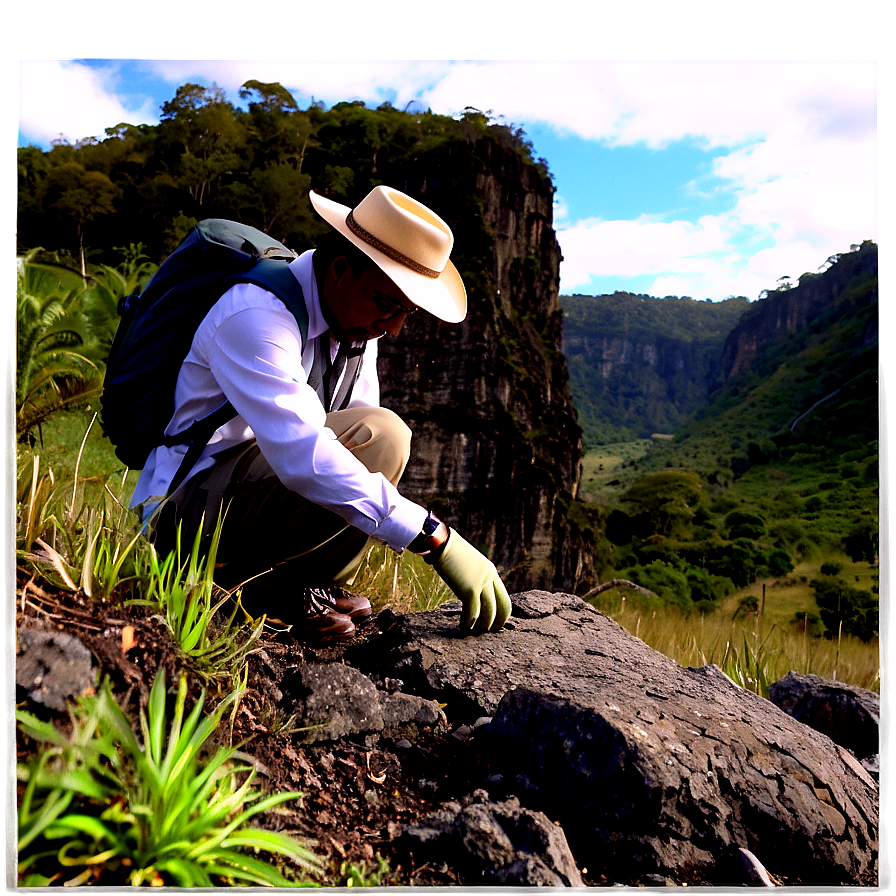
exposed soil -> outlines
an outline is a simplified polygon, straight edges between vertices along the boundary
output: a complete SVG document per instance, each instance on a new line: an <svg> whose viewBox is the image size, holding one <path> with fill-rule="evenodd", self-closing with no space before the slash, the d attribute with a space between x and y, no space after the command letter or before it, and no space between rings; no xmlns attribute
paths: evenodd
<svg viewBox="0 0 896 896"><path fill-rule="evenodd" d="M307 662L344 662L341 647L313 651L282 632L266 632L248 661L248 685L232 718L229 712L217 734L222 743L243 744L242 750L259 772L257 783L272 791L299 791L303 799L286 803L255 821L263 826L290 833L308 842L314 852L329 862L331 874L337 874L343 862L377 867L377 855L389 859L390 876L381 883L407 885L455 885L463 883L449 864L417 866L398 840L403 827L434 810L440 803L472 793L491 772L460 728L443 724L414 738L394 741L373 735L324 744L301 744L302 732L289 729L291 720L279 713L270 696L279 692L272 666L281 669ZM215 681L206 683L185 664L161 619L148 614L147 608L95 602L81 594L58 592L19 573L17 624L52 629L77 636L96 658L103 677L107 675L125 712L136 721L158 670L164 669L169 683L186 670L194 701L205 685L209 701L217 698ZM63 724L65 717L30 701L27 709ZM378 631L375 619L360 629L352 645L374 636ZM26 758L31 747L17 731L17 758ZM25 697L17 692L17 704Z"/></svg>

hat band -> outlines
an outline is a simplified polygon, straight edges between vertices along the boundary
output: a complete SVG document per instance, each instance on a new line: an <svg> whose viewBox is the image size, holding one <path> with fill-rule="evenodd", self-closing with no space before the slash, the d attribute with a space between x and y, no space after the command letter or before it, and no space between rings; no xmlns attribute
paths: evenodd
<svg viewBox="0 0 896 896"><path fill-rule="evenodd" d="M349 211L345 221L350 231L356 236L372 247L383 253L391 259L416 272L431 279L437 279L441 276L441 272L427 267L419 263L378 239L358 224L354 218L353 211Z"/></svg>

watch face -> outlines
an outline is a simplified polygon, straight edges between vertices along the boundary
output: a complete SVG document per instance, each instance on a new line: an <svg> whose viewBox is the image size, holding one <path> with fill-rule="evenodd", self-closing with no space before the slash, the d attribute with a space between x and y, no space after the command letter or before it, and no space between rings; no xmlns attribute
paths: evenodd
<svg viewBox="0 0 896 896"><path fill-rule="evenodd" d="M427 536L433 534L440 524L440 520L430 513L425 520L422 529L422 533Z"/></svg>

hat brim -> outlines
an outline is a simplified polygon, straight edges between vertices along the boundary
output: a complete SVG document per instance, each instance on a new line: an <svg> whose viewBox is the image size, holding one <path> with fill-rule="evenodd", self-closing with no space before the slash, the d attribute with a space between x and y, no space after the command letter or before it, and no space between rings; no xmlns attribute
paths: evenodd
<svg viewBox="0 0 896 896"><path fill-rule="evenodd" d="M391 258L362 240L347 227L346 218L352 209L310 191L309 198L314 208L326 222L374 261L377 265L415 305L442 320L451 323L456 323L465 319L467 308L466 292L462 279L450 259L438 278L432 278L416 272Z"/></svg>

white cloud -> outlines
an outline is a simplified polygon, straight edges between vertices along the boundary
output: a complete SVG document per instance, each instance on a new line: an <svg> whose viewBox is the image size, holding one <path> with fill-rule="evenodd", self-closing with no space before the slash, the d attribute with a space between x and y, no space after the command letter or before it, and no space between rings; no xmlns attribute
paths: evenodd
<svg viewBox="0 0 896 896"><path fill-rule="evenodd" d="M875 166L876 92L872 62L764 62L424 61L355 59L310 61L204 61L148 60L142 65L173 87L190 80L215 81L234 98L245 80L278 81L296 93L300 101L363 99L371 106L387 100L400 108L415 99L439 114L457 114L467 105L490 111L509 123L529 125L537 122L611 146L642 144L659 150L687 137L718 152L712 169L714 197L729 194L727 211L695 221L673 220L674 214L622 221L569 219L567 204L558 193L555 214L563 253L562 289L585 287L593 274L629 277L657 274L656 290L717 298L738 291L753 298L784 274L796 277L861 239L877 239ZM98 135L119 121L157 121L158 98L131 109L119 97L115 63L100 70L72 62L23 63L21 128L30 138L47 141L64 132L69 139Z"/></svg>
<svg viewBox="0 0 896 896"><path fill-rule="evenodd" d="M94 136L103 137L105 129L124 121L135 124L156 122L158 117L154 102L148 99L138 108L126 106L116 92L115 68L100 70L70 61L31 61L22 63L20 85L21 98L20 113L20 131L31 139L43 143L63 136L71 141Z"/></svg>
<svg viewBox="0 0 896 896"><path fill-rule="evenodd" d="M665 222L645 216L635 220L613 220L585 219L557 232L564 259L561 272L561 287L565 292L588 283L592 275L619 277L633 277L670 272L700 277L710 272L722 261L730 263L731 251L723 217L706 216L695 223L682 220Z"/></svg>
<svg viewBox="0 0 896 896"><path fill-rule="evenodd" d="M240 86L250 79L266 82L279 82L302 100L322 100L329 105L342 100L364 99L371 106L387 100L401 107L417 97L421 91L444 76L451 63L436 61L408 61L360 60L356 59L294 62L270 60L210 61L157 60L148 62L151 69L174 86L201 77L205 82L213 81L228 91L234 100Z"/></svg>
<svg viewBox="0 0 896 896"><path fill-rule="evenodd" d="M873 65L864 64L737 64L660 64L614 66L615 90L628 110L611 125L603 124L603 139L613 145L642 141L656 148L687 136L701 138L707 146L733 145L731 152L715 158L712 174L717 179L716 194L730 194L730 208L716 218L703 218L696 224L677 220L578 221L559 234L564 260L561 273L563 290L586 287L592 275L625 277L664 272L653 285L652 294L686 294L722 298L730 293L755 297L785 274L794 278L818 268L830 254L846 251L851 243L876 237L876 100ZM586 134L589 125L580 122L579 133Z"/></svg>
<svg viewBox="0 0 896 896"><path fill-rule="evenodd" d="M832 128L841 130L844 123L867 130L874 125L874 67L868 63L634 62L494 62L456 62L438 83L424 93L424 99L438 112L459 112L466 104L493 111L511 121L539 121L587 139L603 140L613 145L630 145L641 142L654 149L688 137L697 138L710 147L733 146L768 134L788 118L806 118L810 112L818 134Z"/></svg>

